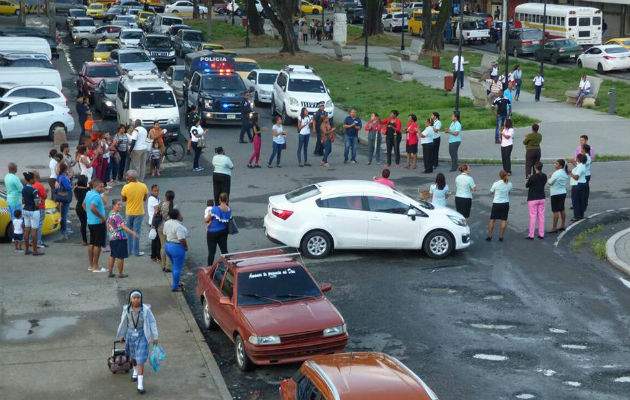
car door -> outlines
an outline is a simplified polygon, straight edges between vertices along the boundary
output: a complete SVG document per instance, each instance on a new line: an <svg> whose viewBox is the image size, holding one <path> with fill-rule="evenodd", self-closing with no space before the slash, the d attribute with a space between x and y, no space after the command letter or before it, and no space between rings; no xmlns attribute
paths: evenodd
<svg viewBox="0 0 630 400"><path fill-rule="evenodd" d="M190 107L192 107L197 104L198 100L198 93L200 85L201 75L197 73L195 73L192 78L190 86L190 90L188 92L188 102Z"/></svg>
<svg viewBox="0 0 630 400"><path fill-rule="evenodd" d="M390 29L391 31L392 27L392 23L391 25L392 18L392 14L388 14L382 19L384 31L385 30Z"/></svg>
<svg viewBox="0 0 630 400"><path fill-rule="evenodd" d="M273 107L277 108L282 105L283 93L286 87L287 83L287 76L285 72L280 72L274 84Z"/></svg>
<svg viewBox="0 0 630 400"><path fill-rule="evenodd" d="M28 103L20 103L12 106L7 109L0 114L0 129L3 138L13 138L29 136L31 135L33 131L31 122L32 116L31 117ZM18 113L15 115L8 115L12 113Z"/></svg>
<svg viewBox="0 0 630 400"><path fill-rule="evenodd" d="M236 309L234 292L235 282L235 275L234 268L228 266L220 290L220 294L221 298L232 300L230 304L219 304L214 313L217 321L226 333L231 336L231 334L234 330L236 318L235 313Z"/></svg>
<svg viewBox="0 0 630 400"><path fill-rule="evenodd" d="M102 103L105 96L105 80L101 80L98 85L95 91L94 92L94 106L97 111L102 112L103 110Z"/></svg>
<svg viewBox="0 0 630 400"><path fill-rule="evenodd" d="M51 126L57 119L54 112L54 107L49 104L41 102L29 102L29 113L31 117L30 123L31 123L33 131L31 135L34 136L46 136L49 134L49 130Z"/></svg>
<svg viewBox="0 0 630 400"><path fill-rule="evenodd" d="M210 312L215 320L219 323L219 325L223 326L219 320L220 310L220 306L219 302L221 295L221 288L227 267L226 263L222 261L218 263L214 271L209 286L208 284L205 288L204 294L209 307Z"/></svg>
<svg viewBox="0 0 630 400"><path fill-rule="evenodd" d="M367 248L418 248L418 244L421 218L417 218L413 219L407 215L410 205L405 203L398 199L386 196L366 196L368 209L368 225Z"/></svg>
<svg viewBox="0 0 630 400"><path fill-rule="evenodd" d="M355 194L347 195L335 195L328 197L322 197L316 201L323 225L328 232L335 238L335 248L364 248L367 242L368 222L368 214L364 202L363 196Z"/></svg>
<svg viewBox="0 0 630 400"><path fill-rule="evenodd" d="M247 76L247 77L244 83L248 89L251 87L255 87L253 88L257 89L257 72L255 71L251 71Z"/></svg>

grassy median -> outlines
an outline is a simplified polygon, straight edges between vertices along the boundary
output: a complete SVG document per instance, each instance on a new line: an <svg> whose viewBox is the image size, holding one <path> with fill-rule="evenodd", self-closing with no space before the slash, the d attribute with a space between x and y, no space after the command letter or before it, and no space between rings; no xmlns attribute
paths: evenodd
<svg viewBox="0 0 630 400"><path fill-rule="evenodd" d="M245 48L246 28L241 25L241 18L235 16L235 25L231 25L231 17L226 20L212 20L211 34L207 41L222 44L226 49ZM250 31L250 47L274 47L281 48L282 44L281 40L274 39L267 35L253 36ZM207 30L207 20L189 20L184 22L193 28L202 31L206 36Z"/></svg>

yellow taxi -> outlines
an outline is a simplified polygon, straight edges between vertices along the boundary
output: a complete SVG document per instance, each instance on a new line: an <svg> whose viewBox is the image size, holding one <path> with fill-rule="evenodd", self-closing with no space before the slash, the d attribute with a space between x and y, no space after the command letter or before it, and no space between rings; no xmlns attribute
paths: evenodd
<svg viewBox="0 0 630 400"><path fill-rule="evenodd" d="M212 51L216 50L220 50L224 49L224 46L220 44L216 43L213 43L203 42L198 45L197 50L197 51L208 50Z"/></svg>
<svg viewBox="0 0 630 400"><path fill-rule="evenodd" d="M318 14L323 12L323 10L322 6L313 4L307 1L301 1L300 10L302 13L307 14Z"/></svg>
<svg viewBox="0 0 630 400"><path fill-rule="evenodd" d="M390 14L396 12L400 12L402 9L402 3L392 3L385 9L388 14Z"/></svg>
<svg viewBox="0 0 630 400"><path fill-rule="evenodd" d="M422 10L413 11L412 15L408 22L408 33L415 35L421 35L423 30L423 14ZM436 24L439 13L438 11L432 10L432 25Z"/></svg>
<svg viewBox="0 0 630 400"><path fill-rule="evenodd" d="M91 17L94 19L102 19L104 16L107 10L107 6L105 4L101 3L93 3L88 6L88 7L86 11L87 16Z"/></svg>
<svg viewBox="0 0 630 400"><path fill-rule="evenodd" d="M105 40L98 41L94 49L93 60L95 62L105 62L109 57L111 52L116 49L119 49L120 47L118 42L111 39L105 39Z"/></svg>
<svg viewBox="0 0 630 400"><path fill-rule="evenodd" d="M42 235L52 234L60 229L61 218L61 214L56 207L56 203L48 198L46 202L45 216L42 231ZM12 219L9 213L9 209L6 200L5 194L3 192L0 196L0 239L5 240L11 240L13 233Z"/></svg>
<svg viewBox="0 0 630 400"><path fill-rule="evenodd" d="M605 44L608 45L618 45L630 50L630 38L626 37L627 38L613 38L608 40Z"/></svg>
<svg viewBox="0 0 630 400"><path fill-rule="evenodd" d="M19 15L20 11L20 8L18 4L11 1L5 0L0 0L0 15Z"/></svg>
<svg viewBox="0 0 630 400"><path fill-rule="evenodd" d="M260 68L256 61L252 59L244 58L235 58L234 61L235 66L235 70L244 81L251 70Z"/></svg>
<svg viewBox="0 0 630 400"><path fill-rule="evenodd" d="M152 16L155 16L155 13L150 11L146 11L142 10L137 15L138 26L142 27L143 26L144 26L148 18Z"/></svg>

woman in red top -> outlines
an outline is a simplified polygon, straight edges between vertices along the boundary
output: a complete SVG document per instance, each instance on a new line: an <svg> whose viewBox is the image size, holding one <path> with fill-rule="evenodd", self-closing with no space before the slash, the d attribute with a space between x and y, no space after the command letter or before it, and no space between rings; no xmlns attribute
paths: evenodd
<svg viewBox="0 0 630 400"><path fill-rule="evenodd" d="M402 136L401 135L402 124L398 116L399 114L397 110L391 110L391 113L389 117L382 121L386 134L387 160L387 167L391 167L391 157L392 149L394 150L396 165L398 168L400 165L400 144Z"/></svg>
<svg viewBox="0 0 630 400"><path fill-rule="evenodd" d="M406 145L407 163L405 167L406 169L410 169L410 161L413 157L413 169L417 169L417 163L418 141L418 133L417 116L414 114L410 114L408 117L408 121L407 125L405 129L406 137Z"/></svg>

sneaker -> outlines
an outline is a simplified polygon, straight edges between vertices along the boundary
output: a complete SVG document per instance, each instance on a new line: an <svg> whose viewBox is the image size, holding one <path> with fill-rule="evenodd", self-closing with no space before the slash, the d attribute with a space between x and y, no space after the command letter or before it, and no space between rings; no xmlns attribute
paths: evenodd
<svg viewBox="0 0 630 400"><path fill-rule="evenodd" d="M107 272L107 269L103 267L101 267L100 270L92 270L92 272L97 273L103 273Z"/></svg>
<svg viewBox="0 0 630 400"><path fill-rule="evenodd" d="M45 248L49 247L47 244L43 243L39 243L38 245L39 247L43 247Z"/></svg>
<svg viewBox="0 0 630 400"><path fill-rule="evenodd" d="M39 251L37 252L33 252L32 255L35 256L41 256L46 254L44 253Z"/></svg>
<svg viewBox="0 0 630 400"><path fill-rule="evenodd" d="M71 229L67 228L65 234L72 234L73 232ZM45 247L47 247L46 245Z"/></svg>
<svg viewBox="0 0 630 400"><path fill-rule="evenodd" d="M145 253L141 251L139 252L138 252L137 256L144 256Z"/></svg>
<svg viewBox="0 0 630 400"><path fill-rule="evenodd" d="M349 161L353 164L357 164L357 162L358 161L354 160Z"/></svg>

